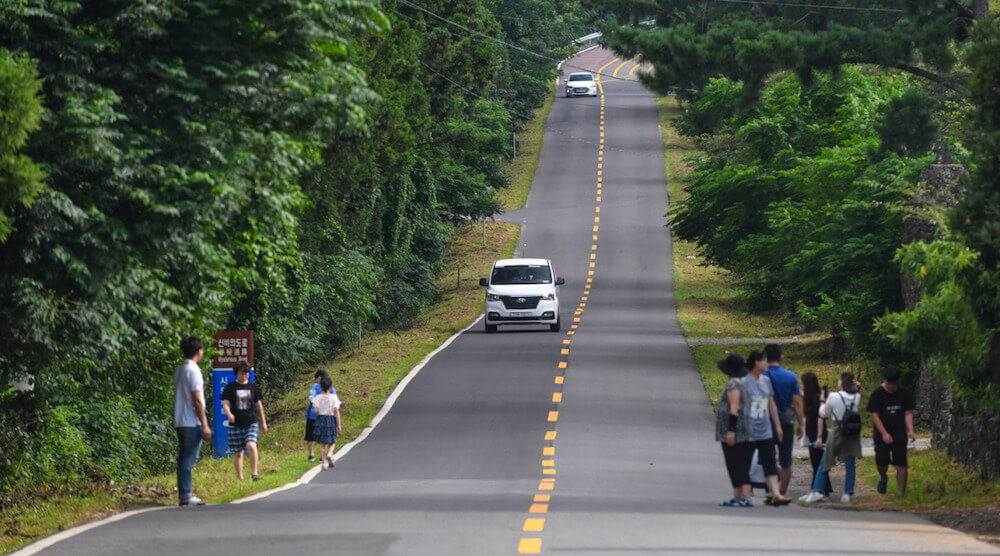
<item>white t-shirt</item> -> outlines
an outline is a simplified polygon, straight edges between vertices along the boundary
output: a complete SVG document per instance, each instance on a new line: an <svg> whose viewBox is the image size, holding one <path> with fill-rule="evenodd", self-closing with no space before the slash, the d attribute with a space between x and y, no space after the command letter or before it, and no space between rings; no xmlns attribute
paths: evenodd
<svg viewBox="0 0 1000 556"><path fill-rule="evenodd" d="M200 369L194 361L187 359L176 369L173 379L175 395L174 414L174 427L201 427L201 422L197 416L191 393L197 391L203 406L205 402L204 391L204 380Z"/></svg>
<svg viewBox="0 0 1000 556"><path fill-rule="evenodd" d="M339 409L341 402L336 394L330 393L322 393L313 398L313 406L317 414L330 416L335 414L335 410Z"/></svg>

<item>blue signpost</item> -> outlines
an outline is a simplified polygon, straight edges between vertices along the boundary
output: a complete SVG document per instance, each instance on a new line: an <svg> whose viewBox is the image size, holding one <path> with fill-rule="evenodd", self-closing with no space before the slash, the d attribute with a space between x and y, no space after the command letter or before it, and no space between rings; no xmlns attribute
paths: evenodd
<svg viewBox="0 0 1000 556"><path fill-rule="evenodd" d="M222 406L221 394L227 384L236 380L233 369L237 361L246 360L251 366L250 382L254 381L255 371L253 367L253 331L227 331L215 334L216 346L216 355L213 360L213 421L214 453L216 458L229 457L233 455L228 449L228 431L229 423Z"/></svg>
<svg viewBox="0 0 1000 556"><path fill-rule="evenodd" d="M228 369L213 369L213 392L214 406L213 433L215 458L230 457L234 455L228 451L228 435L229 421L223 409L221 396L226 384L237 380L233 369ZM254 369L251 370L249 381L254 382Z"/></svg>

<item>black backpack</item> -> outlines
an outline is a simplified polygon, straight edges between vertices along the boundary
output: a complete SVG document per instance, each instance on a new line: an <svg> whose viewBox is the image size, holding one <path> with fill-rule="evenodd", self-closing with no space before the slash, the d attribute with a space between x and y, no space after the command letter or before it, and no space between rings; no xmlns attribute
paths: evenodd
<svg viewBox="0 0 1000 556"><path fill-rule="evenodd" d="M856 399L851 405L845 407L844 418L838 422L840 430L841 436L848 437L858 436L861 432L862 428L862 423L860 415L855 409ZM841 394L842 401L844 401L843 395Z"/></svg>

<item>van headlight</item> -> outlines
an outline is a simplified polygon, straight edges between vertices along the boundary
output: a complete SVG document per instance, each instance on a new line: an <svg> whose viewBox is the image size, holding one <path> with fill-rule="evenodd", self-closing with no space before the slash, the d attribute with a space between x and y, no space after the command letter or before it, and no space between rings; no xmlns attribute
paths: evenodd
<svg viewBox="0 0 1000 556"><path fill-rule="evenodd" d="M486 296L487 301L491 301L495 302L501 300L501 298L498 294L487 293Z"/></svg>
<svg viewBox="0 0 1000 556"><path fill-rule="evenodd" d="M555 295L554 293L550 293L543 296L542 297L543 300L550 301L554 301L555 299Z"/></svg>

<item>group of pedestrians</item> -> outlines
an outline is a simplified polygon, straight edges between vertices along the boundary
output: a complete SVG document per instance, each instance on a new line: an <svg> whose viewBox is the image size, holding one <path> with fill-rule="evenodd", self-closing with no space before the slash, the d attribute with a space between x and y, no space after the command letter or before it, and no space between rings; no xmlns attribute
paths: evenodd
<svg viewBox="0 0 1000 556"><path fill-rule="evenodd" d="M195 335L182 339L180 346L185 359L174 373L174 425L178 441L177 465L176 469L179 506L205 505L205 501L193 494L192 472L200 453L202 442L212 439L212 431L208 422L204 391L204 380L199 364L204 356L204 342ZM257 385L249 381L251 370L249 362L240 360L234 366L236 381L226 385L220 397L223 410L228 420L228 448L233 457L236 476L240 481L244 480L243 463L244 451L249 457L253 482L259 480L259 457L257 446L259 435L268 431L263 405L263 396ZM334 466L333 453L338 435L342 430L340 414L341 403L326 371L318 370L314 375L315 382L310 391L305 430L309 461L315 461L313 442L321 445L322 469Z"/></svg>
<svg viewBox="0 0 1000 556"><path fill-rule="evenodd" d="M851 372L843 372L838 380L836 392L829 395L813 372L803 373L801 391L798 375L784 368L782 349L778 344L768 344L763 351L752 350L746 359L734 352L717 365L729 378L719 397L716 438L720 442L733 491L733 497L719 505L734 507L753 507L751 474L754 456L762 469L767 492L764 505L781 506L790 502L787 492L792 473L792 452L795 439L807 438L813 473L811 491L799 499L808 504L829 499L832 489L829 473L837 460L843 461L846 473L841 502L850 502L854 493L855 459L861 456L860 384ZM883 383L872 392L866 410L872 414L876 463L880 476L877 491L885 495L887 489L889 464L895 466L899 497L905 496L907 473L907 438L915 440L912 412L914 408L913 396L899 385L901 370L890 365L883 370Z"/></svg>

